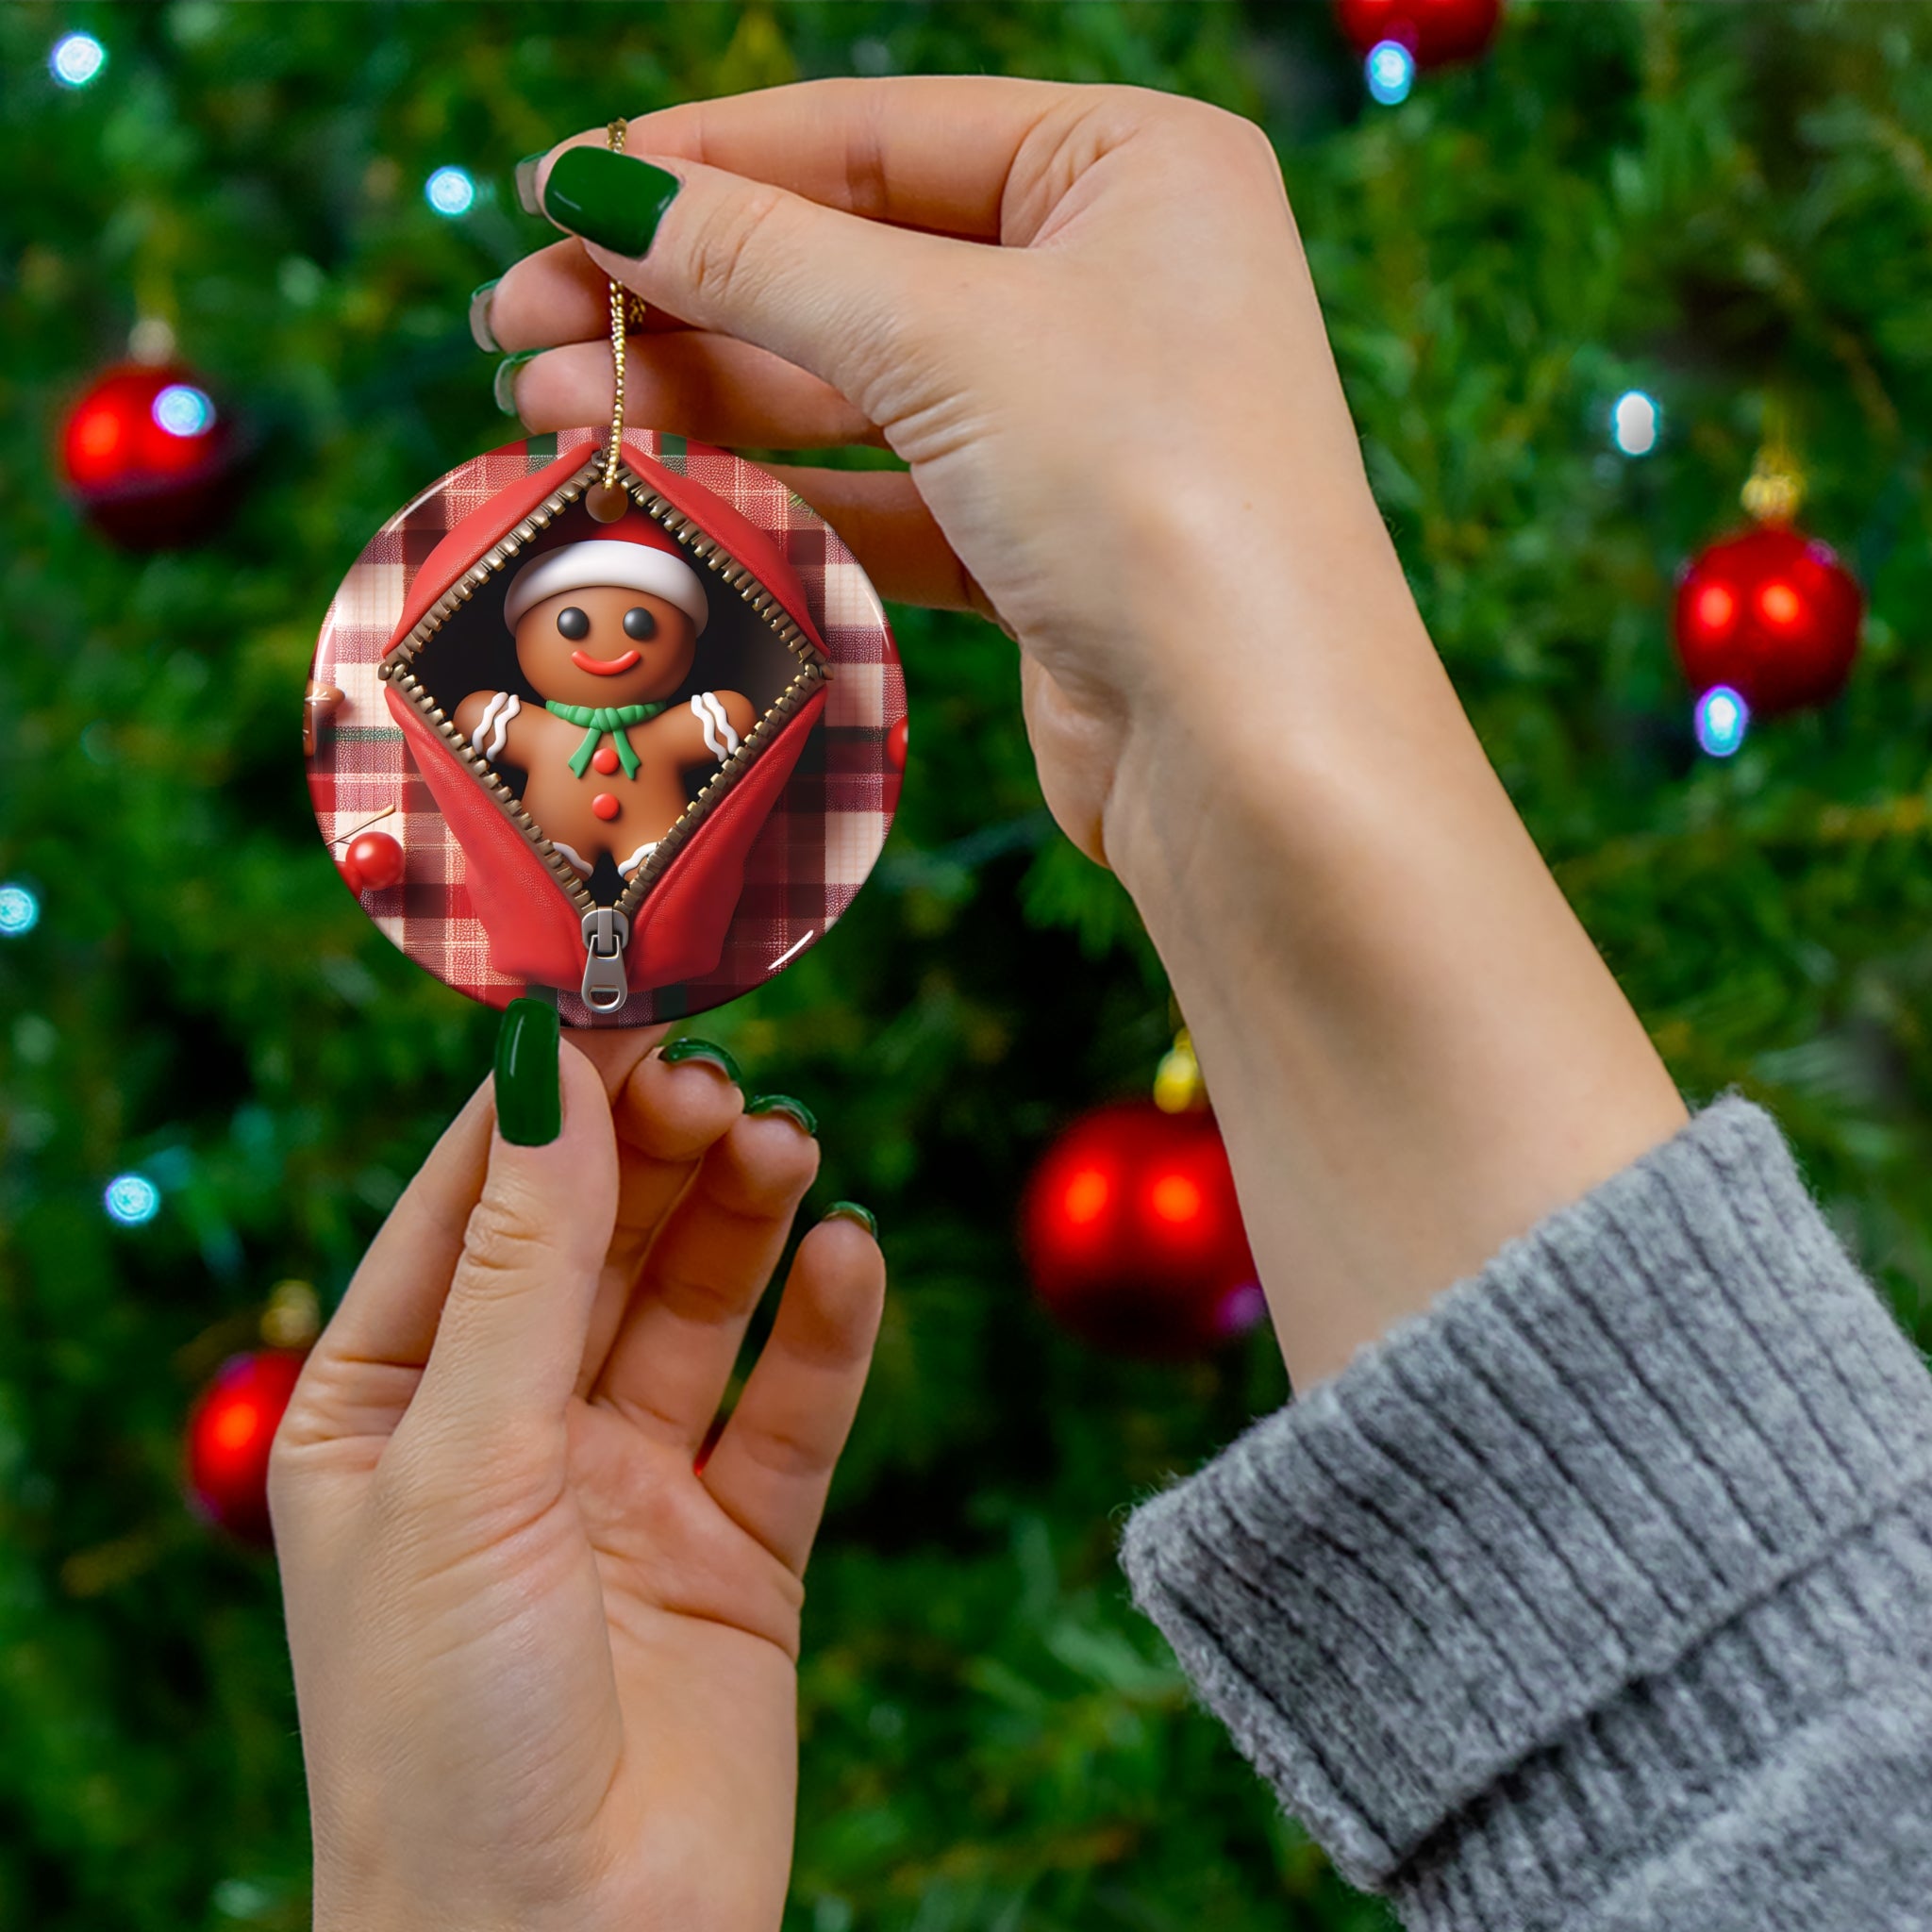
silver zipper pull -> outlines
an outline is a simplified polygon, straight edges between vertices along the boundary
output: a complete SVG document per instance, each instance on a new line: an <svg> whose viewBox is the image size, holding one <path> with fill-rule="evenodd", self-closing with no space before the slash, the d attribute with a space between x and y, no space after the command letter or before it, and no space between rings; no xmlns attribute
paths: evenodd
<svg viewBox="0 0 1932 1932"><path fill-rule="evenodd" d="M624 954L630 933L629 919L613 908L597 908L582 917L581 929L588 955L581 985L581 997L586 1005L599 1013L614 1011L625 1004L629 992Z"/></svg>

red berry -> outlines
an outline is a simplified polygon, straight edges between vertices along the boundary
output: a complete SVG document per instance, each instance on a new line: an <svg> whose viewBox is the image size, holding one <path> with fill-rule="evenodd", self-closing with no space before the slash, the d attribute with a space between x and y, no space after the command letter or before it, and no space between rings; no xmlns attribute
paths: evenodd
<svg viewBox="0 0 1932 1932"><path fill-rule="evenodd" d="M907 763L908 741L908 717L904 713L888 727L886 742L887 755L893 767L903 773Z"/></svg>
<svg viewBox="0 0 1932 1932"><path fill-rule="evenodd" d="M389 888L401 880L405 868L405 855L400 843L391 836L378 832L364 832L357 837L349 847L342 870L353 890L359 892Z"/></svg>

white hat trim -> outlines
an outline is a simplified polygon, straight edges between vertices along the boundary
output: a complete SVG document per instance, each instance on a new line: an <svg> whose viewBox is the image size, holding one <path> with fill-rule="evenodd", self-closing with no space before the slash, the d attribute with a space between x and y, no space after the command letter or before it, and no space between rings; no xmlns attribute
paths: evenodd
<svg viewBox="0 0 1932 1932"><path fill-rule="evenodd" d="M511 578L503 609L507 625L513 629L529 608L554 595L575 589L618 586L658 596L688 615L700 634L707 625L709 608L701 578L681 558L647 545L617 540L587 540L560 547L528 562Z"/></svg>

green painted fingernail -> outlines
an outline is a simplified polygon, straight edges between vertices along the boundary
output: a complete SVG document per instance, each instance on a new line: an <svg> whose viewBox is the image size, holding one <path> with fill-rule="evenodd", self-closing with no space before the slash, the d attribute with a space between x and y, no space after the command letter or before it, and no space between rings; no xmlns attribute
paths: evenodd
<svg viewBox="0 0 1932 1932"><path fill-rule="evenodd" d="M647 253L661 219L682 185L675 175L650 163L593 146L569 147L554 163L542 191L542 211L558 225L619 255L637 258Z"/></svg>
<svg viewBox="0 0 1932 1932"><path fill-rule="evenodd" d="M497 406L504 413L514 416L518 413L515 394L517 375L522 366L541 352L532 350L509 355L499 363L493 376L492 392Z"/></svg>
<svg viewBox="0 0 1932 1932"><path fill-rule="evenodd" d="M832 1204L822 1218L825 1220L843 1219L852 1221L863 1226L867 1233L876 1239L877 1224L875 1216L861 1204L849 1201L839 1201Z"/></svg>
<svg viewBox="0 0 1932 1932"><path fill-rule="evenodd" d="M494 1088L499 1129L506 1141L522 1146L544 1146L557 1139L561 1127L560 1079L558 1061L559 1018L556 1008L539 999L518 998L506 1008L495 1051Z"/></svg>
<svg viewBox="0 0 1932 1932"><path fill-rule="evenodd" d="M693 1037L684 1037L667 1043L659 1049L659 1057L665 1063L677 1064L693 1060L715 1066L734 1084L742 1085L742 1075L736 1060L726 1049L713 1042Z"/></svg>
<svg viewBox="0 0 1932 1932"><path fill-rule="evenodd" d="M816 1137L818 1124L812 1110L797 1098L782 1094L769 1094L756 1097L746 1104L744 1110L747 1115L782 1114L791 1119L808 1136Z"/></svg>
<svg viewBox="0 0 1932 1932"><path fill-rule="evenodd" d="M538 195L537 174L545 153L540 152L523 158L515 164L514 182L518 201L525 213L539 216L542 211Z"/></svg>
<svg viewBox="0 0 1932 1932"><path fill-rule="evenodd" d="M504 352L491 328L490 318L491 302L500 278L492 278L476 288L471 295L468 310L468 323L473 339L480 350L499 355Z"/></svg>

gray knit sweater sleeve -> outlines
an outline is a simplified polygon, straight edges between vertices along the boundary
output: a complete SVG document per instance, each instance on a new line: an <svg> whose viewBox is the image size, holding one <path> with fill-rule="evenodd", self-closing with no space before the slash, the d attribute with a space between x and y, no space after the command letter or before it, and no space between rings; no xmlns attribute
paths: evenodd
<svg viewBox="0 0 1932 1932"><path fill-rule="evenodd" d="M1124 1557L1137 1597L1244 1751L1354 1882L1392 1893L1407 1925L1430 1931L1839 1932L1932 1926L1932 1377L1818 1214L1770 1117L1735 1098L1495 1257L1489 1267L1132 1517Z"/></svg>

